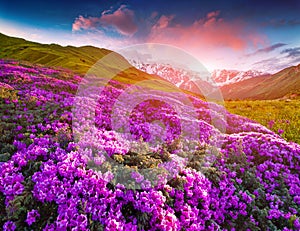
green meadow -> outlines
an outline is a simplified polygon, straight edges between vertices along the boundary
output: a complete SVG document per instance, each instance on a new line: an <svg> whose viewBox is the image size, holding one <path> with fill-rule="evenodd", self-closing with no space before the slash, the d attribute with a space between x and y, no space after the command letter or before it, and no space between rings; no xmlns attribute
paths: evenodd
<svg viewBox="0 0 300 231"><path fill-rule="evenodd" d="M111 53L111 51L90 46L78 47L69 46L63 47L56 44L41 44L24 40L19 38L12 38L0 33L0 58L20 60L26 61L30 63L56 67L66 68L82 75L86 74L97 61ZM285 130L281 135L288 141L292 141L300 143L300 99L294 100L260 100L252 101L248 100L240 101L226 101L225 105L229 112L247 117L256 121L277 133L279 129ZM152 75L149 75L134 68L128 68L117 75L115 79L128 84L135 84L141 80L150 80L150 86L148 81L147 82L148 86L155 89L174 90L173 88L162 83L160 78ZM121 56L117 54L112 54L109 59L105 61L106 69L101 66L94 66L95 74L102 73L116 72L116 68L121 71L123 66L128 67L127 61ZM0 95L5 94L4 90L0 88ZM185 92L190 94L192 92ZM109 61L113 61L111 64Z"/></svg>
<svg viewBox="0 0 300 231"><path fill-rule="evenodd" d="M248 100L240 101L226 101L225 106L228 111L232 113L247 117L267 127L276 133L280 133L279 129L283 130L282 137L289 141L300 143L300 99L296 100L260 100L252 101Z"/></svg>

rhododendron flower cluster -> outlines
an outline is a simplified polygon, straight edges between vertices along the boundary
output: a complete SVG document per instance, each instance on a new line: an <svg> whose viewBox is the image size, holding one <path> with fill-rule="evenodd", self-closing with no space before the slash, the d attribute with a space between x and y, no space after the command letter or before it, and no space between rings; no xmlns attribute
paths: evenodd
<svg viewBox="0 0 300 231"><path fill-rule="evenodd" d="M219 113L218 104L213 107L209 103L188 95L191 104L185 107L186 117L181 117L172 106L163 100L146 100L135 107L128 116L128 127L122 129L122 117L117 121L112 121L111 115L114 108L114 103L128 85L112 81L101 94L98 102L93 106L95 120L89 130L89 111L75 119L76 111L72 111L73 103L84 104L89 98L74 98L82 78L69 71L0 60L0 88L4 93L0 99L1 112L0 169L0 225L3 230L256 230L300 230L300 145L285 140L265 127L251 120L226 112L226 117L213 123L210 115ZM198 140L193 139L189 140L182 137L183 125L187 124L189 110L196 112L198 118L190 123L199 126ZM221 131L216 124L222 124L227 130ZM73 130L74 123L79 129L76 135ZM118 109L122 114L122 106Z"/></svg>

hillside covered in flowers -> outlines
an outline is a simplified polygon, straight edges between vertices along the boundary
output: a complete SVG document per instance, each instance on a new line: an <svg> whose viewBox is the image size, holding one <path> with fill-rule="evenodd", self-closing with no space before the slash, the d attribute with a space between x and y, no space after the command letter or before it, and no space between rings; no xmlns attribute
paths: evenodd
<svg viewBox="0 0 300 231"><path fill-rule="evenodd" d="M124 93L129 84L111 81L102 92L95 107L95 125L90 131L85 127L73 131L74 126L83 122L77 119L89 117L82 113L76 118L72 118L78 113L73 107L74 103L84 104L84 95L75 98L79 85L84 79L68 70L61 70L14 61L0 60L0 208L0 228L6 230L169 230L300 230L300 145L292 142L286 142L282 137L263 126L246 118L225 112L226 119L217 122L211 120L211 114L219 112L218 105L213 106L193 96L188 96L198 118L187 124L197 125L200 129L197 139L189 140L182 138L181 131L193 129L183 127L181 119L170 105L157 99L143 101L129 113L129 132L134 139L130 141L125 136L121 127L113 124L111 117L115 100ZM153 148L149 143L155 143L164 131L164 143ZM225 130L217 128L220 122ZM118 109L122 116L122 103ZM185 113L190 114L187 106ZM152 121L161 121L153 125Z"/></svg>

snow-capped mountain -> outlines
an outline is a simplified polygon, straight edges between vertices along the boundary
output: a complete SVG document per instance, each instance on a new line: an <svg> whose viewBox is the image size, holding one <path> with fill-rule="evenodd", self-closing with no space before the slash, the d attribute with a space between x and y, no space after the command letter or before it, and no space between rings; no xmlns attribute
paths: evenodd
<svg viewBox="0 0 300 231"><path fill-rule="evenodd" d="M217 86L223 86L239 82L256 77L258 77L267 75L269 74L260 71L252 70L244 71L232 70L228 70L222 69L224 70L214 70L211 75Z"/></svg>
<svg viewBox="0 0 300 231"><path fill-rule="evenodd" d="M196 71L190 70L183 68L175 67L169 64L148 63L144 63L133 60L128 61L138 69L143 71L149 74L152 74L157 75L167 80L177 86L181 88L188 85L189 82L194 81L203 81L212 83L213 82L209 73L205 73L205 71L202 73Z"/></svg>
<svg viewBox="0 0 300 231"><path fill-rule="evenodd" d="M175 67L169 64L148 63L144 63L134 60L130 60L130 63L137 68L149 74L154 74L159 76L169 81L177 86L177 87L191 89L191 82L195 81L208 83L218 87L220 87L231 84L246 80L251 78L256 77L267 75L267 74L260 71L250 70L246 71L230 70L215 70L210 74L206 72L201 73L196 71Z"/></svg>

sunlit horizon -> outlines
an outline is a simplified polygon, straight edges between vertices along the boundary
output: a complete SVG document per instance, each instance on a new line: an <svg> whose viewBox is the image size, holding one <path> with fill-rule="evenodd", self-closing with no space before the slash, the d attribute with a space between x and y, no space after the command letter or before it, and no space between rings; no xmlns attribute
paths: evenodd
<svg viewBox="0 0 300 231"><path fill-rule="evenodd" d="M184 50L194 56L210 71L217 69L238 70L242 71L253 70L258 70L263 72L274 73L283 69L300 63L300 20L295 6L291 8L285 4L276 4L272 6L261 4L240 8L239 3L233 0L227 3L220 2L215 4L194 2L188 3L165 3L150 4L145 2L141 4L131 0L121 4L115 1L109 2L88 1L87 3L76 1L71 9L68 3L62 3L60 10L55 10L55 6L48 0L38 5L33 2L14 4L9 2L1 3L3 7L0 10L0 32L10 36L19 37L28 40L45 44L55 43L64 46L82 46L87 45L114 50L137 44L152 43L171 45Z"/></svg>

